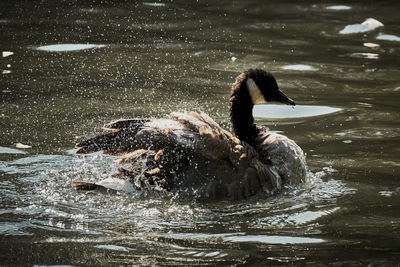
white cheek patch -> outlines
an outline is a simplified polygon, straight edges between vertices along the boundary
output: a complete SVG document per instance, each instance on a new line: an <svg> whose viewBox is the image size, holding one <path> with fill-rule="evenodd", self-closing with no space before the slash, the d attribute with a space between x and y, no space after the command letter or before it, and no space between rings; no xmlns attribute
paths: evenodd
<svg viewBox="0 0 400 267"><path fill-rule="evenodd" d="M252 99L253 104L265 104L266 102L266 101L261 91L252 78L248 78L246 83L249 91L249 93Z"/></svg>

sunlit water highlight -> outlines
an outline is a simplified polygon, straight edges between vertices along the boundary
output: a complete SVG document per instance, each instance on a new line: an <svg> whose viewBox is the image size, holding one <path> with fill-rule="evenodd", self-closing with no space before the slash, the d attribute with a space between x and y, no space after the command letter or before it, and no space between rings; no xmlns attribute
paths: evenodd
<svg viewBox="0 0 400 267"><path fill-rule="evenodd" d="M254 235L256 236L250 235L246 235L248 236L230 236L223 238L224 241L239 242L254 242L258 243L275 244L294 244L315 243L320 243L325 242L323 239L313 238L298 237L282 236L272 236Z"/></svg>
<svg viewBox="0 0 400 267"><path fill-rule="evenodd" d="M395 35L388 34L384 34L380 33L376 38L377 40L381 40L392 41L400 42L400 37Z"/></svg>
<svg viewBox="0 0 400 267"><path fill-rule="evenodd" d="M283 66L282 69L287 70L291 70L306 71L317 70L312 67L312 66L300 64L295 64L297 65L291 65Z"/></svg>
<svg viewBox="0 0 400 267"><path fill-rule="evenodd" d="M104 45L86 44L55 44L53 45L49 45L41 46L37 47L37 50L43 51L54 52L61 52L76 51L90 49L95 48L99 48L104 47Z"/></svg>
<svg viewBox="0 0 400 267"><path fill-rule="evenodd" d="M351 8L350 6L342 5L335 5L331 6L327 6L326 9L331 10L339 11L344 10L350 10Z"/></svg>
<svg viewBox="0 0 400 267"><path fill-rule="evenodd" d="M364 21L364 22L360 24L356 24L348 25L338 33L342 34L353 34L362 33L374 30L380 27L385 26L381 22L373 18L369 18Z"/></svg>
<svg viewBox="0 0 400 267"><path fill-rule="evenodd" d="M325 106L317 106L301 105L297 105L293 107L284 105L272 104L268 104L264 105L255 105L253 109L253 115L257 118L278 118L282 119L287 118L296 118L318 116L323 115L340 111L342 110L340 108L336 108Z"/></svg>
<svg viewBox="0 0 400 267"><path fill-rule="evenodd" d="M379 58L379 54L373 53L363 53L355 52L357 53L352 53L351 56L354 57L364 58L371 59L377 59Z"/></svg>
<svg viewBox="0 0 400 267"><path fill-rule="evenodd" d="M4 147L0 147L0 154L26 154L26 152L24 151L12 148Z"/></svg>

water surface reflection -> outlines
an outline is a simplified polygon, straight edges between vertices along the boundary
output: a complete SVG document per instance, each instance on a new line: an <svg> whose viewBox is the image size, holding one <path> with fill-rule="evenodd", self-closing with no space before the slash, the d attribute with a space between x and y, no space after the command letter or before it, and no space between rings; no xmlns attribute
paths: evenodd
<svg viewBox="0 0 400 267"><path fill-rule="evenodd" d="M46 2L2 1L0 5L1 70L0 89L0 190L1 204L0 211L1 263L7 265L212 265L307 265L396 265L400 259L398 252L400 217L399 154L400 118L398 106L399 77L398 60L399 52L398 1L343 3L260 1L212 1L190 2L177 0L172 2L82 1L50 1ZM293 138L306 152L310 171L304 184L297 187L286 187L282 193L267 199L259 198L236 202L212 202L186 201L169 195L148 195L137 192L75 192L71 182L78 180L97 182L110 177L115 170L114 158L97 154L84 157L76 156L72 148L76 141L100 133L103 123L121 118L144 117L164 117L174 110L203 110L230 130L228 103L231 84L238 73L249 68L265 68L273 73L281 87L297 104L294 110L287 106L256 106L257 123Z"/></svg>

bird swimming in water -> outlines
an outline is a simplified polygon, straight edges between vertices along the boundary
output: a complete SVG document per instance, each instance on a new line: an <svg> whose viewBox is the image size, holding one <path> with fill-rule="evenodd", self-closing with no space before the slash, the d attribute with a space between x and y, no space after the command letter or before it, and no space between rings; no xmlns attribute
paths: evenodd
<svg viewBox="0 0 400 267"><path fill-rule="evenodd" d="M292 140L282 135L274 133L263 127L255 125L252 111L254 105L275 101L294 106L295 102L279 90L276 80L270 73L260 69L249 69L238 76L233 86L230 101L230 114L234 135L220 127L216 122L205 113L189 112L172 112L167 119L136 119L120 120L107 124L103 127L111 132L80 142L76 145L78 154L86 154L102 150L105 154L120 155L119 163L121 167L114 176L121 177L132 184L137 189L142 190L149 189L174 192L182 195L213 199L241 199L260 194L271 195L281 190L284 183L297 184L305 179L307 168L305 156L301 148ZM96 184L81 182L74 182L75 187L79 190L89 190L106 187L100 183Z"/></svg>

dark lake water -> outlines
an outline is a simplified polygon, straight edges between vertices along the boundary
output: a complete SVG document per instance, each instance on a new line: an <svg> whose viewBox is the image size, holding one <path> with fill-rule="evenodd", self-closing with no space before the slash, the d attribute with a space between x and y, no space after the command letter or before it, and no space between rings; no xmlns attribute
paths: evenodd
<svg viewBox="0 0 400 267"><path fill-rule="evenodd" d="M400 263L400 96L400 1L388 1L182 1L145 2L135 1L33 1L0 1L0 129L0 265L215 265L245 265L392 266ZM204 111L230 130L228 103L230 89L235 77L243 70L258 67L273 72L282 90L299 104L294 108L274 105L256 107L257 122L294 139L306 152L310 172L305 183L273 197L234 202L214 202L182 201L166 197L141 197L139 193L120 193L76 192L71 185L74 180L99 181L115 172L115 158L96 154L83 157L75 155L74 144L79 140L99 134L104 123L121 118L167 116L168 112L187 110Z"/></svg>

